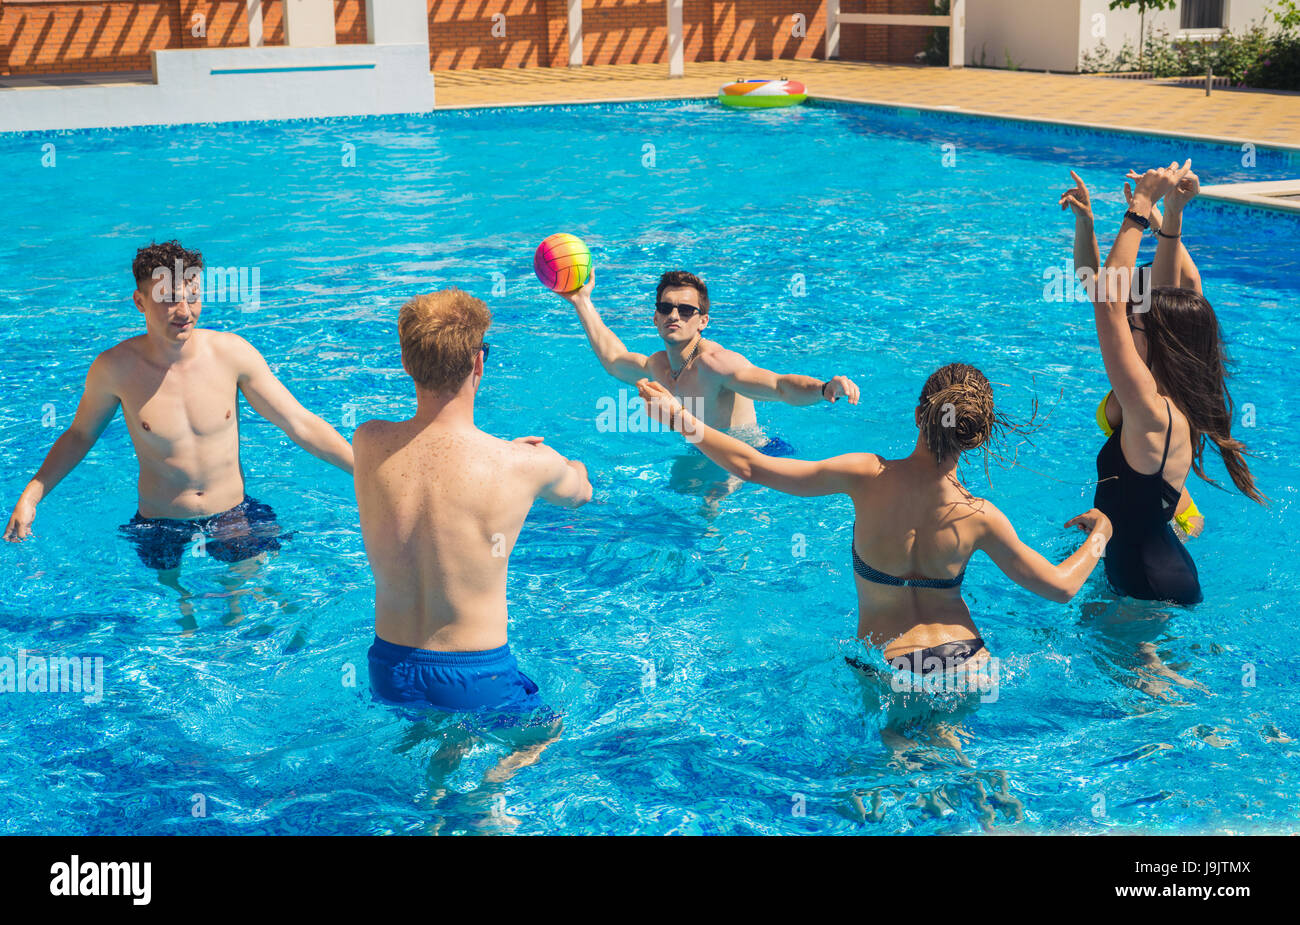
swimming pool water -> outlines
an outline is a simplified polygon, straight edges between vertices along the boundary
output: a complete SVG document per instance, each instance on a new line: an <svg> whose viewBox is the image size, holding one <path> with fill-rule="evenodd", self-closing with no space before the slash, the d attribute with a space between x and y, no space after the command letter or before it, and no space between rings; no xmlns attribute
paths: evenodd
<svg viewBox="0 0 1300 925"><path fill-rule="evenodd" d="M425 773L434 745L368 696L365 663L374 601L349 478L308 455L245 407L242 444L249 494L273 505L292 539L241 588L219 562L187 558L182 576L194 613L184 626L177 591L160 586L114 529L135 512L133 451L120 414L82 465L39 507L33 542L0 548L0 652L104 657L105 694L96 705L76 695L0 695L0 832L241 834L508 831L530 833L1292 832L1298 798L1295 487L1300 220L1200 200L1188 209L1184 231L1233 352L1238 425L1270 508L1189 480L1208 525L1193 547L1207 602L1190 610L1115 603L1099 571L1071 605L1052 605L1014 587L982 556L973 560L964 586L977 626L1002 663L999 696L967 722L966 767L939 751L903 768L893 763L843 661L855 628L848 499L799 500L749 485L715 503L668 486L681 443L663 434L608 433L597 427L598 401L620 393L593 358L573 311L531 277L532 248L554 230L580 234L596 254L596 305L633 350L657 349L649 318L658 273L685 266L710 283L713 338L776 371L852 376L863 389L860 407L760 405L760 421L808 458L859 450L904 455L916 439L911 412L926 374L949 360L973 361L990 376L1001 409L1023 420L1036 396L1042 425L1009 468L963 466L971 490L991 496L1033 546L1059 558L1075 540L1060 525L1090 506L1099 436L1092 412L1107 388L1087 303L1044 301L1045 273L1068 263L1073 221L1055 205L1073 166L1093 187L1104 254L1123 210L1122 173L1190 155L1203 183L1296 176L1297 156L1196 143L871 107L824 105L749 114L688 102L435 113L431 116L19 135L0 137L0 383L0 487L6 514L71 414L95 353L143 329L130 300L129 263L138 245L177 235L214 265L260 270L258 305L207 304L202 323L248 337L304 404L349 435L358 420L407 415L415 405L397 353L395 311L411 294L457 284L493 306L492 359L478 399L478 424L502 436L537 434L590 467L596 500L576 512L537 505L511 562L511 641L522 666L566 719L563 737L504 784L480 783L502 748L477 746L436 801ZM1196 687L1152 674L1160 662ZM859 820L852 793L879 818Z"/></svg>

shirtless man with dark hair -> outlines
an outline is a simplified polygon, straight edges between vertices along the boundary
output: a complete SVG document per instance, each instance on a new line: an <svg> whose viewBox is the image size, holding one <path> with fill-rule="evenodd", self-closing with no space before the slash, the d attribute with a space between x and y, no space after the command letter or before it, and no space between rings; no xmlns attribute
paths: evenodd
<svg viewBox="0 0 1300 925"><path fill-rule="evenodd" d="M132 300L145 321L145 332L99 354L91 365L74 420L56 442L20 496L5 529L5 540L20 541L31 535L37 505L82 461L121 407L138 458L138 512L123 531L135 543L142 563L174 578L185 548L201 535L205 554L232 564L279 548L274 511L247 495L239 448L239 395L305 450L351 474L353 465L352 447L332 426L303 407L271 371L263 356L241 336L197 328L202 308L203 256L173 240L139 249L132 266L136 284Z"/></svg>

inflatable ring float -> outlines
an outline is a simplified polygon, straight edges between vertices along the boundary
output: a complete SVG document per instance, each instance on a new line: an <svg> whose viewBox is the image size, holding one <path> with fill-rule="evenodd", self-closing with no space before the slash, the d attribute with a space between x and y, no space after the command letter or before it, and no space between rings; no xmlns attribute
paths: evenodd
<svg viewBox="0 0 1300 925"><path fill-rule="evenodd" d="M775 80L756 79L739 81L723 86L719 92L718 101L724 105L739 108L772 108L796 105L805 101L807 97L806 89L803 84L797 81L783 79Z"/></svg>

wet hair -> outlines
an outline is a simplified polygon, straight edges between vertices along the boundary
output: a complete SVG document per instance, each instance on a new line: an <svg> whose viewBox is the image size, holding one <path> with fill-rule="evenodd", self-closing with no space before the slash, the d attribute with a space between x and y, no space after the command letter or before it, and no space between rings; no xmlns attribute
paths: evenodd
<svg viewBox="0 0 1300 925"><path fill-rule="evenodd" d="M203 257L199 251L186 248L178 241L173 239L161 243L153 242L147 246L139 248L132 263L132 272L137 285L155 279L157 270L164 270L169 274L175 273L177 261L180 261L182 276L187 270L194 269L202 270L204 266Z"/></svg>
<svg viewBox="0 0 1300 925"><path fill-rule="evenodd" d="M398 327L403 366L418 386L431 391L455 393L472 373L475 358L482 347L486 332L491 323L491 312L481 300L457 288L451 288L417 296L406 303L399 312Z"/></svg>
<svg viewBox="0 0 1300 925"><path fill-rule="evenodd" d="M686 286L693 287L697 292L699 296L701 314L705 315L709 314L709 300L707 286L699 277L687 271L681 270L671 270L662 274L656 289L656 303L662 300L663 293L666 289Z"/></svg>
<svg viewBox="0 0 1300 925"><path fill-rule="evenodd" d="M1246 496L1259 503L1266 503L1258 491L1244 458L1245 445L1230 434L1235 407L1226 385L1227 358L1216 316L1209 302L1194 290L1171 287L1159 287L1152 290L1149 311L1140 316L1147 345L1147 364L1161 394L1169 396L1188 420L1193 454L1192 467L1198 476L1214 486L1218 484L1203 471L1203 454L1208 441L1220 455L1235 486Z"/></svg>
<svg viewBox="0 0 1300 925"><path fill-rule="evenodd" d="M926 381L919 399L919 424L925 444L939 463L960 458L962 453L984 447L1008 424L995 410L991 385L983 373L969 364L951 363L934 372Z"/></svg>

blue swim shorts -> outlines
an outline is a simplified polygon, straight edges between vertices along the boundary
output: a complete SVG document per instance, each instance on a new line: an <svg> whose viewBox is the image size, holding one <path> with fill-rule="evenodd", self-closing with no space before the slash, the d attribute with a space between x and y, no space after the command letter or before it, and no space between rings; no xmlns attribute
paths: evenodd
<svg viewBox="0 0 1300 925"><path fill-rule="evenodd" d="M795 452L794 447L786 441L779 437L771 437L765 445L758 447L760 453L772 457L785 457L792 456Z"/></svg>
<svg viewBox="0 0 1300 925"><path fill-rule="evenodd" d="M271 507L246 495L240 504L224 512L192 519L145 518L138 511L130 522L118 529L135 547L142 563L148 568L168 570L177 568L187 547L201 535L205 554L220 561L232 563L249 559L263 552L280 550L281 532Z"/></svg>
<svg viewBox="0 0 1300 925"><path fill-rule="evenodd" d="M391 643L376 636L368 654L371 689L376 699L392 705L425 707L447 712L486 712L521 715L540 710L550 713L538 695L539 687L520 671L508 645L485 651L449 652L421 649Z"/></svg>

